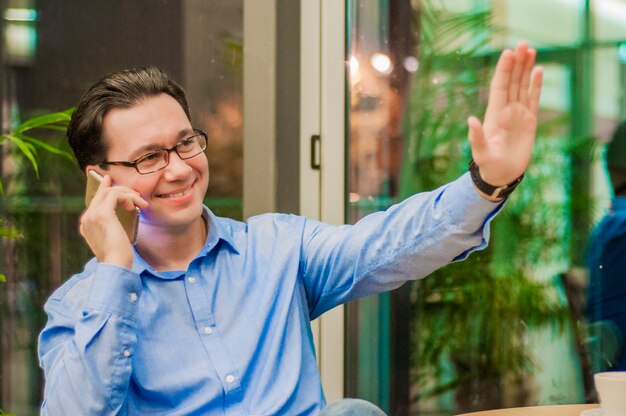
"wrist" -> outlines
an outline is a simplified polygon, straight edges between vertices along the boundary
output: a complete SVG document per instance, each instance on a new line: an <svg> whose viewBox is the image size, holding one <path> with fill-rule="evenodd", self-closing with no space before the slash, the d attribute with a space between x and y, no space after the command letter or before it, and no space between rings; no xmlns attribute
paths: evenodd
<svg viewBox="0 0 626 416"><path fill-rule="evenodd" d="M134 257L132 253L129 255L125 253L111 253L106 255L105 254L102 258L98 258L99 262L114 265L119 267L128 269L132 269Z"/></svg>
<svg viewBox="0 0 626 416"><path fill-rule="evenodd" d="M480 174L479 166L475 163L473 159L470 159L469 170L472 181L475 187L484 198L494 202L498 202L508 197L519 184L523 180L524 174L521 175L511 183L504 185L496 186L498 185L493 185L483 180Z"/></svg>

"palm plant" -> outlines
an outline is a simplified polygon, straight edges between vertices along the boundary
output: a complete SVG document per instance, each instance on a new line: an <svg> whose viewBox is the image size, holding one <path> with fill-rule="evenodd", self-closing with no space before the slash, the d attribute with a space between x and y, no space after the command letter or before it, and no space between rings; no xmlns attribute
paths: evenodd
<svg viewBox="0 0 626 416"><path fill-rule="evenodd" d="M74 109L69 109L65 111L49 113L37 116L27 120L15 127L7 134L0 135L0 146L12 145L13 153L16 157L23 157L29 161L37 176L39 175L39 170L37 161L38 153L40 150L65 157L73 161L71 154L68 151L45 140L34 136L32 133L36 131L46 130L65 133L72 113ZM7 220L0 218L0 237L15 239L21 238L22 233L10 224ZM0 177L0 196L5 195L5 187ZM6 276L0 272L0 281L6 281Z"/></svg>
<svg viewBox="0 0 626 416"><path fill-rule="evenodd" d="M24 159L30 163L37 177L39 177L39 151L61 156L73 161L71 154L61 146L44 138L46 135L45 131L65 134L73 109L45 114L28 119L14 128L8 133L0 136L0 145L4 146L11 144L8 148L11 161L13 165L18 165ZM19 239L23 238L23 233L7 220L0 218L0 238ZM5 187L0 177L0 196L5 196ZM7 276L0 272L0 282L6 282ZM0 414L10 416L14 415L5 412L0 408ZM37 138L33 133L37 132Z"/></svg>
<svg viewBox="0 0 626 416"><path fill-rule="evenodd" d="M553 282L538 272L537 265L558 259L563 263L549 268L556 270L568 261L568 218L569 202L565 197L548 202L542 199L545 194L568 195L563 189L569 178L567 151L562 151L563 139L543 139L566 120L556 119L540 127L533 166L528 171L523 185L513 195L493 225L490 247L462 262L449 265L432 276L413 284L414 325L412 343L412 368L418 368L412 375L412 382L418 386L413 400L438 397L445 393L455 393L456 411L475 411L499 406L502 396L501 385L503 380L519 383L536 368L534 357L525 342L529 329L552 328L554 333L560 333L567 321L567 307L555 290ZM484 91L495 56L484 52L495 32L492 10L470 13L451 13L435 0L423 0L415 3L414 16L419 28L419 66L407 111L405 130L407 150L402 172L401 191L404 196L442 185L466 171L470 153L466 138L466 115L484 113Z"/></svg>

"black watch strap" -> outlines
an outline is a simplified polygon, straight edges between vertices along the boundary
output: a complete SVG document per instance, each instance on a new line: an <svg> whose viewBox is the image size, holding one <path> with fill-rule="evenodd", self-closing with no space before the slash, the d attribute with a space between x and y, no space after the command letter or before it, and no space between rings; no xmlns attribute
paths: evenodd
<svg viewBox="0 0 626 416"><path fill-rule="evenodd" d="M469 171L473 182L479 190L493 198L507 198L522 180L524 176L524 173L514 181L505 186L494 186L486 182L481 178L478 165L471 158L469 165Z"/></svg>

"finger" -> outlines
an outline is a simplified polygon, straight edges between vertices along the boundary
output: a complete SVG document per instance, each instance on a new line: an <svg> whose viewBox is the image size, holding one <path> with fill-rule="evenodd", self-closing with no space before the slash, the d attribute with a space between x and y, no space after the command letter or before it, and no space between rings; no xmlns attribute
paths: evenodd
<svg viewBox="0 0 626 416"><path fill-rule="evenodd" d="M530 82L531 77L533 68L536 60L536 49L528 49L526 56L526 60L524 66L520 87L520 96L519 101L524 105L528 106L528 98L529 94Z"/></svg>
<svg viewBox="0 0 626 416"><path fill-rule="evenodd" d="M115 194L116 200L117 205L124 205L128 210L132 210L136 207L143 209L148 207L149 203L142 197L140 193L130 188L124 187L114 187L112 192L116 193Z"/></svg>
<svg viewBox="0 0 626 416"><path fill-rule="evenodd" d="M482 125L479 119L474 116L470 116L467 120L468 128L468 138L471 149L474 156L480 154L486 146L486 143L483 130Z"/></svg>
<svg viewBox="0 0 626 416"><path fill-rule="evenodd" d="M528 108L533 115L537 114L539 106L539 102L541 93L543 78L543 67L535 67L535 68L532 74L531 84L529 89L528 104Z"/></svg>
<svg viewBox="0 0 626 416"><path fill-rule="evenodd" d="M112 181L109 176L105 176L102 181L95 196L91 202L99 205L105 203L109 203L109 198L113 198L116 206L125 203L126 200L131 200L135 205L146 208L149 204L144 200L138 192L126 186L112 186Z"/></svg>
<svg viewBox="0 0 626 416"><path fill-rule="evenodd" d="M509 86L514 63L514 54L510 49L505 49L501 54L497 64L493 78L490 85L488 101L487 114L506 106L508 102Z"/></svg>
<svg viewBox="0 0 626 416"><path fill-rule="evenodd" d="M520 88L526 60L527 56L528 44L522 40L517 46L514 52L514 62L511 74L511 77L508 88L509 88L508 101L518 101L519 99Z"/></svg>
<svg viewBox="0 0 626 416"><path fill-rule="evenodd" d="M139 208L144 209L149 207L149 203L145 200L138 194L133 198L133 205Z"/></svg>
<svg viewBox="0 0 626 416"><path fill-rule="evenodd" d="M122 190L117 187L113 187L102 204L103 209L109 210L109 212L114 212L119 206L128 211L133 211L138 207L143 210L149 206L148 202L141 198L139 194L131 190Z"/></svg>
<svg viewBox="0 0 626 416"><path fill-rule="evenodd" d="M104 175L101 181L99 188L104 188L111 187L112 185L112 179L110 175Z"/></svg>
<svg viewBox="0 0 626 416"><path fill-rule="evenodd" d="M146 201L138 195L130 195L130 197L122 200L118 202L121 206L122 204L126 210L131 211L137 208L144 209L149 206L148 202Z"/></svg>

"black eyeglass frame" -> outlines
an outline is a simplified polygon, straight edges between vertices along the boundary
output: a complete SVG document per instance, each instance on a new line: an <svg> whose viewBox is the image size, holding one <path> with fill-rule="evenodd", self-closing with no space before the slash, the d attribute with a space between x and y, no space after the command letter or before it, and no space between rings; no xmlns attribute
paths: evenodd
<svg viewBox="0 0 626 416"><path fill-rule="evenodd" d="M145 175L157 172L165 168L169 165L170 159L169 155L173 150L181 160L188 160L200 154L207 148L208 138L207 133L202 130L194 128L194 134L182 139L173 146L169 148L160 149L143 155L131 161L107 161L99 163L98 166L116 165L134 168L139 174ZM148 172L142 172L138 169L137 165L141 160L158 153L166 151L165 165L155 170ZM204 145L200 151L190 156L181 156L177 148L184 142L198 136L204 137Z"/></svg>

